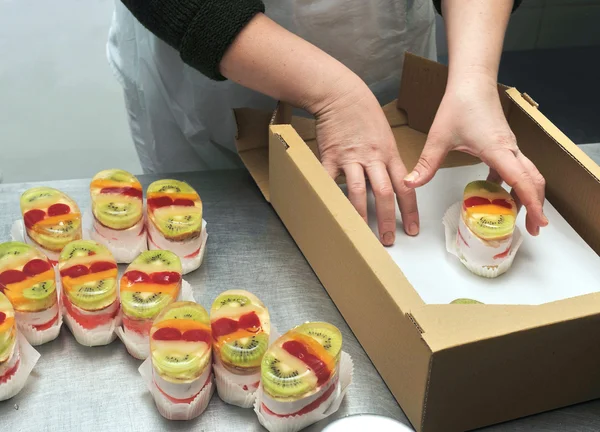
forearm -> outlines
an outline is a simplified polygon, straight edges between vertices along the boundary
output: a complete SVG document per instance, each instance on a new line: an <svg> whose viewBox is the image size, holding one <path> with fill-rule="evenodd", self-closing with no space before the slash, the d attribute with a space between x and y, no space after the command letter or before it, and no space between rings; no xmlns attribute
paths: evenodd
<svg viewBox="0 0 600 432"><path fill-rule="evenodd" d="M240 33L225 54L220 65L221 73L229 79L251 89L302 108L314 114L325 108L330 100L339 99L349 92L366 85L344 65L318 48L280 26L262 14L257 14Z"/></svg>
<svg viewBox="0 0 600 432"><path fill-rule="evenodd" d="M461 85L466 85L483 82L496 85L504 37L513 5L513 0L442 0L442 10L446 25L449 61L449 68L448 87L452 88Z"/></svg>

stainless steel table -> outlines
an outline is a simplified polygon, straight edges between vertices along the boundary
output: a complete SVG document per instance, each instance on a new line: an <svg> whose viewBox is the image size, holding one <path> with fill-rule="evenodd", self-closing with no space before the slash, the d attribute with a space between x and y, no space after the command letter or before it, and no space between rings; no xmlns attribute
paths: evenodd
<svg viewBox="0 0 600 432"><path fill-rule="evenodd" d="M188 182L197 189L203 199L209 235L205 260L201 268L185 277L193 286L196 300L208 309L216 296L225 289L240 288L250 290L259 296L270 309L273 325L282 332L306 320L325 320L339 327L344 337L344 349L353 357L355 365L354 380L339 411L331 418L305 430L319 431L334 419L356 413L377 413L409 423L367 356L272 208L266 203L246 171L229 171L182 174L171 176ZM22 392L13 399L0 403L0 431L61 431L138 431L142 432L183 430L204 431L263 431L253 412L224 404L215 393L206 412L198 418L187 422L170 422L160 416L137 370L141 362L132 358L118 339L108 346L89 348L78 345L65 325L57 340L37 348L41 357ZM488 428L489 431L600 431L600 400ZM19 195L34 184L0 184L0 241L10 240L10 225L19 215ZM62 190L74 198L83 210L89 207L88 180L69 180L45 184ZM140 180L145 187L158 177L140 175Z"/></svg>

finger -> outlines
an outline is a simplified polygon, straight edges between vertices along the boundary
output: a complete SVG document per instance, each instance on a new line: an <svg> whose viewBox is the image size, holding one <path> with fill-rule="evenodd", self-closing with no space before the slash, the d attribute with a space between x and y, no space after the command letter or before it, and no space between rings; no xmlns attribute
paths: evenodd
<svg viewBox="0 0 600 432"><path fill-rule="evenodd" d="M544 178L530 159L527 158L523 153L519 152L517 155L517 160L528 170L529 176L532 179L533 185L537 193L537 197L542 207L541 210L541 219L538 225L543 227L548 225L548 220L543 212L543 206L545 199L545 180ZM528 212L527 219L532 219L529 223L536 223L539 221L533 220L534 215L530 215Z"/></svg>
<svg viewBox="0 0 600 432"><path fill-rule="evenodd" d="M431 180L443 162L448 152L447 146L443 142L433 138L428 138L422 153L417 163L410 174L404 178L404 183L410 188L420 187Z"/></svg>
<svg viewBox="0 0 600 432"><path fill-rule="evenodd" d="M362 218L368 223L367 214L367 196L365 174L362 166L356 162L342 167L346 177L346 182L348 189L348 198Z"/></svg>
<svg viewBox="0 0 600 432"><path fill-rule="evenodd" d="M488 178L487 176L487 181L493 182L499 184L500 186L503 184L503 180L499 173L495 170L491 168L489 170Z"/></svg>
<svg viewBox="0 0 600 432"><path fill-rule="evenodd" d="M419 233L419 217L416 194L415 190L407 187L404 182L403 179L406 174L406 169L400 158L391 161L388 166L388 170L394 190L396 195L402 218L404 230L409 235L414 236Z"/></svg>
<svg viewBox="0 0 600 432"><path fill-rule="evenodd" d="M500 149L481 153L481 159L489 166L497 171L507 184L515 190L522 204L526 207L529 218L528 217L527 229L530 234L536 236L539 232L539 228L543 222L542 205L535 187L527 169L523 165L516 157L512 151L505 149Z"/></svg>
<svg viewBox="0 0 600 432"><path fill-rule="evenodd" d="M378 230L381 242L388 247L393 244L395 240L396 222L394 195L393 189L386 167L381 161L370 165L365 168L375 196L376 210L378 225Z"/></svg>

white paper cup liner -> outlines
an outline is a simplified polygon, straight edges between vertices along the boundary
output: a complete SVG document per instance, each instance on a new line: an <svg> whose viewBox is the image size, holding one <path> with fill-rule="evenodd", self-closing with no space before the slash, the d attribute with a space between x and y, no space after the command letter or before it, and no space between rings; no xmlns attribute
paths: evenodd
<svg viewBox="0 0 600 432"><path fill-rule="evenodd" d="M32 347L24 336L19 332L17 335L17 343L19 344L20 356L20 362L16 372L6 383L0 384L0 402L11 398L15 396L23 389L30 374L41 355Z"/></svg>
<svg viewBox="0 0 600 432"><path fill-rule="evenodd" d="M67 326L79 344L90 347L107 345L113 342L116 338L115 329L121 325L121 312L119 312L117 316L108 323L97 327L93 329L86 329L76 322L75 319L65 312L64 316L65 322Z"/></svg>
<svg viewBox="0 0 600 432"><path fill-rule="evenodd" d="M205 411L214 392L214 379L212 375L209 381L191 403L175 403L166 398L155 385L153 377L151 359L147 358L138 369L148 389L152 395L159 413L164 417L170 420L190 420L197 417Z"/></svg>
<svg viewBox="0 0 600 432"><path fill-rule="evenodd" d="M130 355L139 360L145 360L149 355L149 340L147 336L143 341L137 340L131 337L125 332L123 326L122 328L120 323L119 325L115 330L115 335L122 341ZM176 301L190 301L195 302L192 286L184 279L182 279L182 284L181 289Z"/></svg>
<svg viewBox="0 0 600 432"><path fill-rule="evenodd" d="M199 268L203 262L206 251L206 245L208 236L207 229L207 222L203 219L202 225L201 242L200 251L198 255L192 258L179 257L181 261L182 267L182 274L185 275ZM151 240L148 236L148 250L156 250L160 249Z"/></svg>
<svg viewBox="0 0 600 432"><path fill-rule="evenodd" d="M38 346L54 340L58 337L63 321L62 313L59 310L58 320L49 328L45 330L36 330L33 326L21 323L17 323L19 330L32 346Z"/></svg>
<svg viewBox="0 0 600 432"><path fill-rule="evenodd" d="M145 230L141 236L137 237L135 241L129 242L111 239L108 239L100 234L94 229L93 222L93 215L90 209L88 209L85 214L86 225L84 227L84 232L91 239L107 247L115 259L118 264L129 264L143 252L148 250L147 230Z"/></svg>
<svg viewBox="0 0 600 432"><path fill-rule="evenodd" d="M353 375L353 361L350 355L342 351L339 368L339 379L334 392L331 397L315 410L309 413L303 415L287 417L284 418L271 415L262 410L262 382L257 392L254 407L255 412L261 425L271 432L297 432L311 425L328 417L338 411L349 385L351 384Z"/></svg>
<svg viewBox="0 0 600 432"><path fill-rule="evenodd" d="M445 229L446 250L451 254L457 257L464 266L474 274L487 278L495 278L503 274L511 267L517 252L523 241L523 237L518 226L514 229L513 240L509 254L497 267L482 266L468 261L462 258L457 246L456 240L458 229L458 224L460 216L462 202L457 202L448 208L443 218L443 222Z"/></svg>

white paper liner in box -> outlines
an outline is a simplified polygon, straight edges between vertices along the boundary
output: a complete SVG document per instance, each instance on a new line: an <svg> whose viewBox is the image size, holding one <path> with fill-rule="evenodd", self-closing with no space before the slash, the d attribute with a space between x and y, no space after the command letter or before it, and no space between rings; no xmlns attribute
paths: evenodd
<svg viewBox="0 0 600 432"><path fill-rule="evenodd" d="M255 402L257 389L251 390L245 390L242 385L234 382L235 376L225 368L215 355L213 364L213 368L217 390L220 399L226 403L244 408L249 408L253 407ZM269 346L281 336L272 325L271 327L269 341ZM260 371L259 371L254 382L260 381Z"/></svg>
<svg viewBox="0 0 600 432"><path fill-rule="evenodd" d="M509 254L506 257L497 267L492 267L464 259L457 246L457 236L459 223L461 216L461 208L462 202L457 202L448 208L443 218L443 222L445 229L446 250L450 253L455 256L472 272L477 275L488 278L494 278L499 276L506 272L511 266L518 250L523 241L523 237L518 227L515 227L512 243Z"/></svg>
<svg viewBox="0 0 600 432"><path fill-rule="evenodd" d="M270 415L262 410L262 382L258 389L254 406L254 410L257 415L259 421L269 432L297 432L311 425L328 417L338 411L349 385L351 384L353 375L353 362L350 355L342 351L339 368L339 379L334 392L331 397L320 406L313 411L303 415L282 418L276 416Z"/></svg>
<svg viewBox="0 0 600 432"><path fill-rule="evenodd" d="M19 320L19 312L16 312L17 324L19 330L32 346L38 346L58 338L63 321L62 314L60 310L60 303L58 306L58 320L49 328L45 330L38 330L31 326Z"/></svg>
<svg viewBox="0 0 600 432"><path fill-rule="evenodd" d="M93 329L86 329L76 322L75 319L65 312L64 318L67 326L79 344L90 347L107 345L113 342L116 338L115 330L121 325L121 314L120 310L116 317L109 322Z"/></svg>
<svg viewBox="0 0 600 432"><path fill-rule="evenodd" d="M202 231L200 241L200 251L198 255L192 258L180 257L182 266L182 274L185 275L199 268L203 262L206 251L206 245L208 236L207 229L207 223L203 218L202 225ZM148 250L156 250L165 249L176 253L173 249L168 247L164 248L159 247L153 240L155 240L148 234ZM170 240L160 239L168 244Z"/></svg>
<svg viewBox="0 0 600 432"><path fill-rule="evenodd" d="M152 395L159 413L164 417L170 420L190 420L202 414L206 409L214 392L214 379L211 374L210 381L203 388L197 396L189 403L174 403L165 397L156 386L153 379L152 364L151 359L147 358L141 365L138 370L142 377L148 389Z"/></svg>
<svg viewBox="0 0 600 432"><path fill-rule="evenodd" d="M0 402L14 397L23 389L30 374L41 355L33 348L22 334L18 333L17 336L17 341L20 358L20 363L16 372L6 383L0 384Z"/></svg>
<svg viewBox="0 0 600 432"><path fill-rule="evenodd" d="M84 232L91 239L107 247L115 259L118 264L129 264L143 252L148 250L147 231L145 228L141 236L136 237L135 241L128 242L117 239L110 239L100 234L94 227L94 217L90 209L88 209L85 214L84 221L86 222L84 226Z"/></svg>
<svg viewBox="0 0 600 432"><path fill-rule="evenodd" d="M149 355L149 341L148 337L133 337L125 332L124 328L120 325L115 329L115 333L123 343L130 355L139 360L145 360ZM195 302L195 299L193 295L193 290L190 284L184 279L182 279L182 286L178 297L175 301L190 301Z"/></svg>

